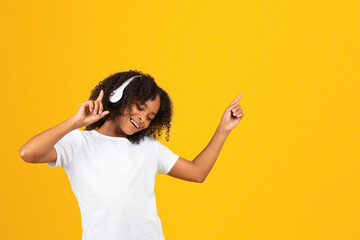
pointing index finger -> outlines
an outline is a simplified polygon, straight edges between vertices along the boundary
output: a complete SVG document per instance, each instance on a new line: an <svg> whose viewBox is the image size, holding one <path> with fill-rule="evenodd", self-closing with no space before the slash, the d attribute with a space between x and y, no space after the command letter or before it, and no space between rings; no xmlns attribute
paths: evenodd
<svg viewBox="0 0 360 240"><path fill-rule="evenodd" d="M240 100L240 98L244 95L240 94L239 94L231 104L233 104Z"/></svg>
<svg viewBox="0 0 360 240"><path fill-rule="evenodd" d="M97 100L101 100L103 96L103 90L100 90L99 96L98 96Z"/></svg>

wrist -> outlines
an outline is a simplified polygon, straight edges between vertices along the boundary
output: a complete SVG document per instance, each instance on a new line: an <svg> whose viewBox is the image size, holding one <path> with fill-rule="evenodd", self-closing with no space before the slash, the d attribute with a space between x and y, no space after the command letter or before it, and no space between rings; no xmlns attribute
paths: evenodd
<svg viewBox="0 0 360 240"><path fill-rule="evenodd" d="M227 129L221 126L221 123L216 130L216 132L218 132L220 134L225 136L230 135L228 134L232 131L231 130L227 130Z"/></svg>
<svg viewBox="0 0 360 240"><path fill-rule="evenodd" d="M82 125L75 119L73 118L75 117L72 117L67 120L67 121L71 128L75 130L76 129L82 127Z"/></svg>

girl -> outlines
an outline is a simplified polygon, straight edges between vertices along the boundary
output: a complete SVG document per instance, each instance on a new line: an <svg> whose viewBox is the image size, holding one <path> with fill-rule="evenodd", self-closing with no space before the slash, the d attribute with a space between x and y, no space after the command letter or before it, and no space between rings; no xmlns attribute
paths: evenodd
<svg viewBox="0 0 360 240"><path fill-rule="evenodd" d="M234 127L239 123L243 116L238 100L241 98L241 94L228 106L213 137L207 147L192 161L181 158L157 140L163 129L168 129L166 138L168 142L172 115L172 102L166 92L157 85L152 77L139 71L131 70L114 74L99 83L92 91L90 100L83 102L75 115L63 122L33 137L22 146L19 153L23 160L30 163L47 163L52 168L58 166L62 167L67 174L73 191L78 202L81 214L82 230L82 240L107 240L130 239L159 240L164 238L160 219L157 214L156 201L154 190L155 174L165 174L181 179L200 183L205 180L216 160L227 136ZM84 131L77 129L86 126Z"/></svg>

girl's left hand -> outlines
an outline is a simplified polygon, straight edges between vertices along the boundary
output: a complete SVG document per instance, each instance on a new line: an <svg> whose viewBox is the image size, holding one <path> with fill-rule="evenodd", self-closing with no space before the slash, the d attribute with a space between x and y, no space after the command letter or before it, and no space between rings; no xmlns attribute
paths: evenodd
<svg viewBox="0 0 360 240"><path fill-rule="evenodd" d="M243 117L244 115L242 109L241 109L238 101L239 101L242 96L242 94L239 94L231 104L226 108L225 112L222 117L219 127L221 129L228 133L235 128L240 121Z"/></svg>

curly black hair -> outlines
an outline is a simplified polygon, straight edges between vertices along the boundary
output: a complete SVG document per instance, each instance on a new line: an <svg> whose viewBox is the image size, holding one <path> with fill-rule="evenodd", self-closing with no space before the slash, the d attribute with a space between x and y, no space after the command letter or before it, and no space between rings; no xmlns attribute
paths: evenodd
<svg viewBox="0 0 360 240"><path fill-rule="evenodd" d="M163 129L167 128L166 135L166 141L169 141L169 134L171 126L171 122L173 109L173 104L168 94L161 88L157 85L152 76L149 75L137 70L131 70L124 72L119 72L111 75L105 79L99 82L97 86L92 90L89 99L95 101L100 93L103 89L103 96L102 100L103 108L103 112L107 110L111 112L99 120L85 127L85 130L94 130L98 129L108 120L112 120L116 117L130 111L132 104L137 103L143 104L150 99L151 101L155 100L156 96L160 95L160 109L147 128L128 136L127 139L131 142L137 144L146 136L152 136L157 140L161 137ZM141 75L141 77L134 78L127 86L124 90L123 95L120 102L114 106L109 102L110 94L128 79L136 75Z"/></svg>

